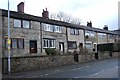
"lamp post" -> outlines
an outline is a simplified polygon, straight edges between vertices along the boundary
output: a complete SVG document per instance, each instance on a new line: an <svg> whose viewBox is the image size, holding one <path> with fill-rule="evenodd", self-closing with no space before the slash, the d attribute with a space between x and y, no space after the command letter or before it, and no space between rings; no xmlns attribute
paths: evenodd
<svg viewBox="0 0 120 80"><path fill-rule="evenodd" d="M8 47L8 74L10 74L11 70L10 66L11 68L10 64L11 60L10 62L10 53L11 47L10 46L11 42L10 35L10 17L9 4L9 0L8 1L8 37L7 41Z"/></svg>

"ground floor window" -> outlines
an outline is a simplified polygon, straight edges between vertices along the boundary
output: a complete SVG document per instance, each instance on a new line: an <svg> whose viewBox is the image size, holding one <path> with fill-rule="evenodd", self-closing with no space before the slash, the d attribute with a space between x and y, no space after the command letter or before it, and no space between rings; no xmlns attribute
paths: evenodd
<svg viewBox="0 0 120 80"><path fill-rule="evenodd" d="M77 45L76 41L68 41L68 49L77 49Z"/></svg>
<svg viewBox="0 0 120 80"><path fill-rule="evenodd" d="M24 39L20 38L11 38L11 46L10 44L11 48L12 49L24 49ZM6 37L5 41L5 45L6 49L8 48L7 39Z"/></svg>
<svg viewBox="0 0 120 80"><path fill-rule="evenodd" d="M44 41L44 48L55 48L55 40L53 39L43 39Z"/></svg>
<svg viewBox="0 0 120 80"><path fill-rule="evenodd" d="M91 49L93 47L92 44L93 43L85 43L85 47L88 49Z"/></svg>

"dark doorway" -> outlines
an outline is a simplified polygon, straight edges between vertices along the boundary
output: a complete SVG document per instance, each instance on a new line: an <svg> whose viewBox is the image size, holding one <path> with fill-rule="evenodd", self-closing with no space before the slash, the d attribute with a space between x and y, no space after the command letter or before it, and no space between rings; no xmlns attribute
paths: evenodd
<svg viewBox="0 0 120 80"><path fill-rule="evenodd" d="M83 52L83 43L79 43L79 48L80 52Z"/></svg>
<svg viewBox="0 0 120 80"><path fill-rule="evenodd" d="M59 42L59 49L61 53L64 53L64 43L63 42Z"/></svg>
<svg viewBox="0 0 120 80"><path fill-rule="evenodd" d="M37 53L37 41L35 40L30 40L30 53Z"/></svg>
<svg viewBox="0 0 120 80"><path fill-rule="evenodd" d="M97 52L95 52L95 59L99 59L99 56Z"/></svg>
<svg viewBox="0 0 120 80"><path fill-rule="evenodd" d="M79 62L79 54L76 53L78 52L74 52L74 60L75 62Z"/></svg>

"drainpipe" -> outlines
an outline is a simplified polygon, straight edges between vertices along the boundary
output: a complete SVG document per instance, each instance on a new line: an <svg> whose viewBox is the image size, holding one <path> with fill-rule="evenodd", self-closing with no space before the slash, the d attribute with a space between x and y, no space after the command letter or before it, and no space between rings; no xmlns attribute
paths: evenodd
<svg viewBox="0 0 120 80"><path fill-rule="evenodd" d="M66 36L67 48L67 54L68 52L68 29L67 31L68 28L66 26Z"/></svg>
<svg viewBox="0 0 120 80"><path fill-rule="evenodd" d="M43 49L42 44L42 23L40 23L40 38L41 50L41 54L43 52L42 49Z"/></svg>
<svg viewBox="0 0 120 80"><path fill-rule="evenodd" d="M107 43L109 43L108 36L108 34L106 34L107 39Z"/></svg>

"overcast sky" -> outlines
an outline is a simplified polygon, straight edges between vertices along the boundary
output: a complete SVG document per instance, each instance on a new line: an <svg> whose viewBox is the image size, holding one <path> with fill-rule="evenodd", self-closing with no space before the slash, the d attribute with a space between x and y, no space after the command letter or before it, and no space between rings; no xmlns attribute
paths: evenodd
<svg viewBox="0 0 120 80"><path fill-rule="evenodd" d="M46 8L47 6L49 13L59 12L60 11L71 15L75 17L77 17L82 21L82 25L86 25L87 23L87 21L92 21L93 27L99 28L103 28L105 26L103 25L108 25L109 29L109 30L113 30L118 29L118 1L120 0L10 0L8 1L10 1L10 10L15 11L17 11L17 4L21 2L21 1L25 2L25 13L34 15L39 16L43 15L42 14L42 10ZM7 9L7 2L8 0L2 0L0 0L0 8L3 9Z"/></svg>

